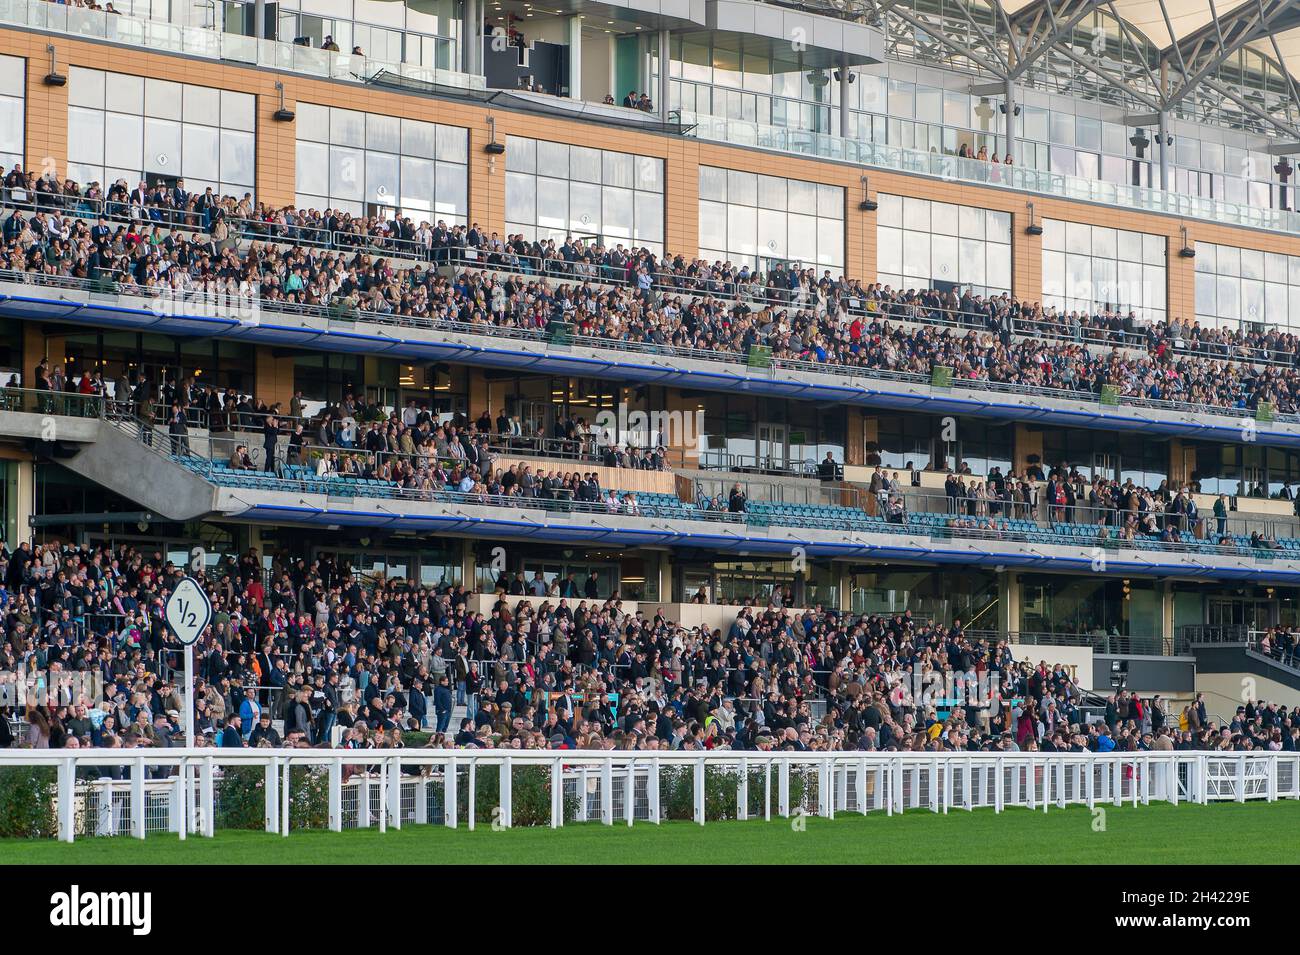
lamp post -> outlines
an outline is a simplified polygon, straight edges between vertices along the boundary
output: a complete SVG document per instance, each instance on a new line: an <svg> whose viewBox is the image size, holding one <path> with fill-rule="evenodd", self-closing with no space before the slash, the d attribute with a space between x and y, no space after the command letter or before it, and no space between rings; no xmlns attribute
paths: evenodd
<svg viewBox="0 0 1300 955"><path fill-rule="evenodd" d="M1283 155L1273 167L1273 170L1278 177L1279 183L1279 207L1283 210L1289 210L1288 193L1288 182L1294 169Z"/></svg>
<svg viewBox="0 0 1300 955"><path fill-rule="evenodd" d="M1129 140L1130 145L1135 149L1136 157L1132 162L1132 170L1131 177L1133 186L1141 186L1141 162L1144 158L1146 148L1151 144L1143 128L1138 128L1135 133Z"/></svg>

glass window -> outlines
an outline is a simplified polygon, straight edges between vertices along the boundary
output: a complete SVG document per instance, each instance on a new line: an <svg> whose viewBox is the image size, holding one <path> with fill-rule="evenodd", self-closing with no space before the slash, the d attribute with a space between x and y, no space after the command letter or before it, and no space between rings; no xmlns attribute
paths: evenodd
<svg viewBox="0 0 1300 955"><path fill-rule="evenodd" d="M105 108L112 111L140 115L144 113L144 77L108 72L105 76Z"/></svg>
<svg viewBox="0 0 1300 955"><path fill-rule="evenodd" d="M177 120L182 119L182 90L183 84L146 77L145 94L145 114L159 118Z"/></svg>
<svg viewBox="0 0 1300 955"><path fill-rule="evenodd" d="M69 136L68 155L70 161L103 166L104 160L104 135L105 113L101 110L70 106L68 111L69 119Z"/></svg>
<svg viewBox="0 0 1300 955"><path fill-rule="evenodd" d="M173 176L181 174L181 124L172 121L144 118L144 170L150 172Z"/></svg>
<svg viewBox="0 0 1300 955"><path fill-rule="evenodd" d="M221 178L219 150L220 130L216 127L187 124L182 127L182 168L184 177L218 182Z"/></svg>
<svg viewBox="0 0 1300 955"><path fill-rule="evenodd" d="M634 187L635 179L633 156L628 154L609 151L603 151L603 181L605 185L629 189Z"/></svg>
<svg viewBox="0 0 1300 955"><path fill-rule="evenodd" d="M366 130L366 148L370 150L377 150L390 153L400 153L401 143L400 119L396 117L382 116L378 114L368 113L365 118Z"/></svg>
<svg viewBox="0 0 1300 955"><path fill-rule="evenodd" d="M220 125L220 90L184 84L182 101L183 105L183 118L190 122L208 125Z"/></svg>
<svg viewBox="0 0 1300 955"><path fill-rule="evenodd" d="M365 147L365 114L357 111L337 108L330 108L330 142L337 146L346 146Z"/></svg>
<svg viewBox="0 0 1300 955"><path fill-rule="evenodd" d="M298 191L326 196L329 192L329 148L324 144L299 140L296 145L296 179Z"/></svg>
<svg viewBox="0 0 1300 955"><path fill-rule="evenodd" d="M253 133L229 130L223 130L220 137L221 175L223 182L244 185L251 189L255 181L255 138Z"/></svg>
<svg viewBox="0 0 1300 955"><path fill-rule="evenodd" d="M221 106L221 119L220 124L223 128L254 132L256 127L255 111L256 107L256 98L252 95L222 89L220 98Z"/></svg>
<svg viewBox="0 0 1300 955"><path fill-rule="evenodd" d="M511 137L507 145L507 155L525 156L524 162L516 161L507 173L506 196L508 231L543 237L571 235L602 236L606 241L629 243L635 239L661 252L663 235L662 164L661 159ZM538 177L531 169L565 170L564 176ZM536 155L536 165L526 160Z"/></svg>
<svg viewBox="0 0 1300 955"><path fill-rule="evenodd" d="M24 58L13 56L0 56L0 95L5 95L17 97L25 97L25 83L26 75Z"/></svg>
<svg viewBox="0 0 1300 955"><path fill-rule="evenodd" d="M1104 309L1133 310L1138 317L1151 321L1163 320L1166 308L1165 284L1164 237L1072 222L1062 222L1044 219L1043 274L1043 301L1045 306L1068 310L1094 311Z"/></svg>
<svg viewBox="0 0 1300 955"><path fill-rule="evenodd" d="M436 124L402 118L401 123L401 152L403 156L408 156L432 159L436 157ZM512 168L512 164L507 160L507 168Z"/></svg>
<svg viewBox="0 0 1300 955"><path fill-rule="evenodd" d="M98 109L103 109L105 104L105 75L103 71L74 66L69 68L69 105Z"/></svg>

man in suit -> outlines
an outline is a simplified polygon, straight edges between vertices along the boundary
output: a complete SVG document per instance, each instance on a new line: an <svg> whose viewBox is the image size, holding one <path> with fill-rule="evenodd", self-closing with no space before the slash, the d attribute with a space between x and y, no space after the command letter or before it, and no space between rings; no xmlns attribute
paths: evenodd
<svg viewBox="0 0 1300 955"><path fill-rule="evenodd" d="M241 716L236 712L230 716L221 736L219 745L223 748L243 748L244 742L241 727Z"/></svg>
<svg viewBox="0 0 1300 955"><path fill-rule="evenodd" d="M264 461L264 470L270 472L276 471L277 446L279 433L279 421L274 415L267 415L263 429Z"/></svg>

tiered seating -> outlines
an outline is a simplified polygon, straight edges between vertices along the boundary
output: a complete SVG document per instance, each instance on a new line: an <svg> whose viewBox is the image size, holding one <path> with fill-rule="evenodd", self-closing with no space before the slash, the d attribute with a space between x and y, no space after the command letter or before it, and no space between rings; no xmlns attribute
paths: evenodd
<svg viewBox="0 0 1300 955"><path fill-rule="evenodd" d="M698 509L681 500L673 494L652 492L635 492L634 498L642 516L681 519L689 519L698 516ZM622 492L615 492L619 499L623 496Z"/></svg>
<svg viewBox="0 0 1300 955"><path fill-rule="evenodd" d="M840 505L812 504L794 504L779 502L749 501L747 513L751 523L775 523L789 526L868 531L880 531L885 523L881 518L874 517L857 508Z"/></svg>
<svg viewBox="0 0 1300 955"><path fill-rule="evenodd" d="M852 506L750 501L743 519L757 528L769 525L876 533L905 533L947 538L955 533L992 534L1030 543L1127 546L1154 551L1166 547L1158 538L1143 536L1131 542L1121 542L1115 535L1102 542L1095 524L1059 521L1045 528L1030 519L995 516L972 518L937 512L909 512L904 523L892 523ZM344 497L396 498L401 490L391 482L345 475L322 478L309 465L284 465L278 475L268 472L233 469L226 463L195 456L174 455L173 459L180 465L221 485L267 490L286 490L288 485L299 491ZM620 502L630 492L637 503L639 516L687 520L716 516L667 493L615 491ZM1300 539L1280 538L1277 549L1253 548L1249 536L1234 535L1229 538L1231 549L1241 553L1300 560ZM1199 539L1189 531L1181 531L1177 542L1192 553L1223 554L1217 538ZM566 509L563 501L541 502L529 501L529 505L553 505L555 509ZM956 519L979 522L979 527L954 527Z"/></svg>

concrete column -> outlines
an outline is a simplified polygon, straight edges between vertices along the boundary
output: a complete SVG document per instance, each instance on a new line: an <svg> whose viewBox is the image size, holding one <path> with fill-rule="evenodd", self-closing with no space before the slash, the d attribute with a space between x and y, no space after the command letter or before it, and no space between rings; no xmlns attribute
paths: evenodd
<svg viewBox="0 0 1300 955"><path fill-rule="evenodd" d="M1163 648L1165 653L1172 653L1174 645L1174 602L1173 585L1168 581L1161 581L1161 632Z"/></svg>
<svg viewBox="0 0 1300 955"><path fill-rule="evenodd" d="M566 29L568 49L568 98L579 100L583 98L581 87L582 67L582 22L577 15L566 18Z"/></svg>
<svg viewBox="0 0 1300 955"><path fill-rule="evenodd" d="M670 75L669 65L670 53L670 31L664 30L659 32L658 43L658 91L656 96L658 111L661 117L666 121L669 113L670 87L669 83Z"/></svg>
<svg viewBox="0 0 1300 955"><path fill-rule="evenodd" d="M1020 595L1019 576L1016 572L1005 571L999 574L999 629L1012 643L1017 641L1010 636L1019 632L1020 606Z"/></svg>
<svg viewBox="0 0 1300 955"><path fill-rule="evenodd" d="M674 600L673 587L673 566L670 552L666 551L657 552L656 572L658 583L658 599L657 603L662 604L670 603ZM647 616L653 616L652 613L647 612Z"/></svg>
<svg viewBox="0 0 1300 955"><path fill-rule="evenodd" d="M11 486L14 492L14 523L13 530L15 535L10 541L10 548L16 548L21 541L32 541L31 519L36 509L35 479L34 466L31 460L10 462L15 478ZM6 519L0 529L8 531L8 523Z"/></svg>
<svg viewBox="0 0 1300 955"><path fill-rule="evenodd" d="M1169 160L1168 127L1167 123L1168 117L1166 111L1161 111L1158 115L1159 177L1160 189L1167 191L1169 187Z"/></svg>
<svg viewBox="0 0 1300 955"><path fill-rule="evenodd" d="M650 54L650 47L649 38L644 32L638 35L639 76L638 85L638 92L649 93L651 85Z"/></svg>
<svg viewBox="0 0 1300 955"><path fill-rule="evenodd" d="M1158 136L1160 189L1166 192L1169 188L1169 171L1168 112L1162 109L1158 114ZM1160 66L1160 85L1162 98L1167 92L1168 86L1168 60L1162 60Z"/></svg>
<svg viewBox="0 0 1300 955"><path fill-rule="evenodd" d="M266 13L265 0L256 0L254 14L253 32L254 36L258 41L262 40L265 36Z"/></svg>
<svg viewBox="0 0 1300 955"><path fill-rule="evenodd" d="M840 85L840 114L839 135L847 140L851 135L850 112L851 92L852 88L847 54L842 54L839 63Z"/></svg>
<svg viewBox="0 0 1300 955"><path fill-rule="evenodd" d="M482 72L480 63L482 56L481 29L480 30L481 18L478 0L464 0L463 6L461 71L475 75Z"/></svg>
<svg viewBox="0 0 1300 955"><path fill-rule="evenodd" d="M1016 93L1014 81L1008 80L1006 84L1005 103L1006 110L1005 123L1005 146L1004 153L1011 155L1015 163L1019 164L1020 160L1017 155L1017 146L1015 128Z"/></svg>
<svg viewBox="0 0 1300 955"><path fill-rule="evenodd" d="M474 540L469 538L461 539L462 549L462 584L470 591L475 590L476 576L476 570L474 554Z"/></svg>

